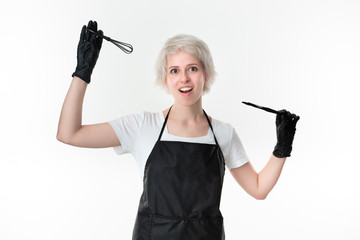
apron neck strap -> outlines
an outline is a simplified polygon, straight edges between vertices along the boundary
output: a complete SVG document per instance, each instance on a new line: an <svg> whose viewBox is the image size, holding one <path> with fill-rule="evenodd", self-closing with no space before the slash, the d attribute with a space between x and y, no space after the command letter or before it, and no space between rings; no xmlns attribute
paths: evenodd
<svg viewBox="0 0 360 240"><path fill-rule="evenodd" d="M169 108L169 110L167 114L163 125L161 131L159 135L158 141L160 141L161 138L165 127L169 116L170 111L173 105ZM205 111L204 109L203 111L208 122L211 130L213 134L215 141L216 145L219 145L216 138L213 130L212 125L208 116Z"/></svg>
<svg viewBox="0 0 360 240"><path fill-rule="evenodd" d="M205 115L210 127L213 134L216 145L219 145L216 138L212 125L209 118L204 109L203 110L203 111Z"/></svg>
<svg viewBox="0 0 360 240"><path fill-rule="evenodd" d="M169 110L167 114L164 122L160 133L159 136L158 141L160 141L162 135L167 122L170 111L172 107L172 105L169 109Z"/></svg>

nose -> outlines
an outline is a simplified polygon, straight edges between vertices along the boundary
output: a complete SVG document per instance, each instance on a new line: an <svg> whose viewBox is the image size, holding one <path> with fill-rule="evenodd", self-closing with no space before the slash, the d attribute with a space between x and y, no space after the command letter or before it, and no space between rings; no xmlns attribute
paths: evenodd
<svg viewBox="0 0 360 240"><path fill-rule="evenodd" d="M188 82L190 79L187 71L185 70L183 71L182 72L180 81L183 82Z"/></svg>

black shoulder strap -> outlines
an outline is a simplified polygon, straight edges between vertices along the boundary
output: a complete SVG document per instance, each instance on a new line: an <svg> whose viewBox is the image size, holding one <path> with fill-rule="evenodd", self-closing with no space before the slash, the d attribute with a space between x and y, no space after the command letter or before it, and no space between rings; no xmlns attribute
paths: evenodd
<svg viewBox="0 0 360 240"><path fill-rule="evenodd" d="M204 109L203 111L204 113L208 122L213 134L215 141L216 145L218 145L219 147L219 145L216 138L215 133L214 133L212 125L209 118L206 113Z"/></svg>
<svg viewBox="0 0 360 240"><path fill-rule="evenodd" d="M169 110L167 114L164 122L160 133L159 136L158 141L160 141L162 135L167 122L170 111L172 107L172 105L169 109Z"/></svg>

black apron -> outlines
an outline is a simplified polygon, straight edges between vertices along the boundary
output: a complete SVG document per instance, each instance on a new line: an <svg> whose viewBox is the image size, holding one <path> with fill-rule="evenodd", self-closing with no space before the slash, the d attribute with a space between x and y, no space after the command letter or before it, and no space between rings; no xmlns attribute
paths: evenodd
<svg viewBox="0 0 360 240"><path fill-rule="evenodd" d="M211 123L204 110L203 110L214 136L216 144L211 144L195 143L176 141L161 141L161 137L165 127L171 108L170 108L163 125L158 139L151 152L147 160L144 171L143 186L143 191L140 201L137 215L133 232L132 240L225 240L223 218L219 208L223 181L225 169L224 157L214 134Z"/></svg>

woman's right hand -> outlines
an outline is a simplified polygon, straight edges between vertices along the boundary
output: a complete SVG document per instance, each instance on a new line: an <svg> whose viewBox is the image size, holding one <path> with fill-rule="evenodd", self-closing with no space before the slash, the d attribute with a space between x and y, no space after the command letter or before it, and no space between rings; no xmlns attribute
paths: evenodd
<svg viewBox="0 0 360 240"><path fill-rule="evenodd" d="M103 32L101 30L97 30L97 21L89 21L87 28L85 25L84 25L81 31L80 40L78 44L77 53L77 66L75 71L72 75L72 77L76 76L80 78L84 81L89 84L90 82L92 72L98 58L99 54L102 44L103 38L87 30L88 29L92 30L96 32L100 35L103 35Z"/></svg>

